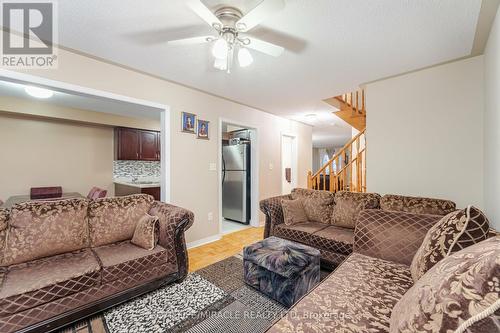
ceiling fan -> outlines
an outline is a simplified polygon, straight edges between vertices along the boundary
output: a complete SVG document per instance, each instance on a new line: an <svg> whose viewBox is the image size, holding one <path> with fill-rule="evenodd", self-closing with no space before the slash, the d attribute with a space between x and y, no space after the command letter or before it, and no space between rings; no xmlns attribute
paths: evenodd
<svg viewBox="0 0 500 333"><path fill-rule="evenodd" d="M248 49L252 49L271 56L278 57L284 52L284 48L280 46L264 41L248 35L246 33L272 14L284 8L285 5L284 0L264 0L252 10L245 15L237 8L229 6L224 6L213 12L208 8L199 0L188 0L187 4L195 13L213 28L217 32L217 36L210 35L194 37L169 41L168 44L173 45L182 45L208 43L213 43L212 52L215 59L214 67L218 69L226 71L230 73L235 52L237 52L237 56L240 67L247 67L253 62L253 58Z"/></svg>

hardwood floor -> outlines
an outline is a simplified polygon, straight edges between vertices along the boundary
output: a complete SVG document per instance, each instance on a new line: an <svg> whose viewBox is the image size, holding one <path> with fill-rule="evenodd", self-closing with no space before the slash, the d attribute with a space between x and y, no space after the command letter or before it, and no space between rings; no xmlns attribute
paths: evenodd
<svg viewBox="0 0 500 333"><path fill-rule="evenodd" d="M189 271L192 272L234 255L242 251L243 247L251 244L263 239L263 235L264 227L252 228L254 227L232 233L223 236L222 239L215 242L188 250L189 262Z"/></svg>

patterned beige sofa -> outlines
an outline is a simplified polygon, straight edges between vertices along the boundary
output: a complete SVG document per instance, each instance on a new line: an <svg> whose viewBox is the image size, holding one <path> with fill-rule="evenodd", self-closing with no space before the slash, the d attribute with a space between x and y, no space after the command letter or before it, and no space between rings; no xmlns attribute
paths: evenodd
<svg viewBox="0 0 500 333"><path fill-rule="evenodd" d="M299 242L317 248L321 253L321 260L322 266L334 268L344 261L353 251L354 231L358 214L364 209L376 209L414 213L438 215L445 215L455 210L456 206L454 202L447 200L394 195L386 195L382 197L375 193L363 193L341 192L334 194L329 192L296 188L288 195L274 197L260 201L260 207L266 218L264 237L274 236ZM282 206L282 200L303 199L311 212L311 220L306 222L292 225L285 224ZM415 237L421 237L418 233Z"/></svg>
<svg viewBox="0 0 500 333"><path fill-rule="evenodd" d="M78 199L17 204L10 209L0 209L0 332L47 332L159 287L167 283L184 279L187 274L188 266L184 233L193 223L193 214L187 210L156 201L149 195L132 195L132 196L92 200ZM157 232L158 244L151 251L132 244L131 241L137 222L147 214L158 217L159 225Z"/></svg>
<svg viewBox="0 0 500 333"><path fill-rule="evenodd" d="M377 333L429 332L470 333L499 333L500 306L498 277L500 273L500 236L487 229L488 222L482 213L472 217L465 232L457 229L463 227L466 215L456 211L444 217L432 215L370 209L359 214L354 233L353 253L311 292L296 303L284 317L278 320L266 333L289 333L294 332L313 333L340 332ZM414 267L422 257L432 264L423 276L417 275ZM442 229L436 228L442 221L457 212L457 218ZM441 251L444 255L443 260L432 256ZM423 244L435 244L433 249L427 248ZM443 248L449 246L451 250L457 247L457 253ZM452 242L451 235L459 237Z"/></svg>

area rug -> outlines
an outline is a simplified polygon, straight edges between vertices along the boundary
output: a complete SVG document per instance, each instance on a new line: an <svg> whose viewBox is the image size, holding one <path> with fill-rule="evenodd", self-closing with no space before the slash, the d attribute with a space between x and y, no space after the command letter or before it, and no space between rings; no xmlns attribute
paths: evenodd
<svg viewBox="0 0 500 333"><path fill-rule="evenodd" d="M112 308L97 316L85 320L63 330L58 333L126 333L145 332L158 333L173 332L213 333L222 332L246 332L257 333L264 332L274 321L287 312L287 308L250 287L246 286L243 280L243 266L241 256L233 256L190 274L182 283L169 285L120 305ZM321 271L322 279L328 275L329 271Z"/></svg>

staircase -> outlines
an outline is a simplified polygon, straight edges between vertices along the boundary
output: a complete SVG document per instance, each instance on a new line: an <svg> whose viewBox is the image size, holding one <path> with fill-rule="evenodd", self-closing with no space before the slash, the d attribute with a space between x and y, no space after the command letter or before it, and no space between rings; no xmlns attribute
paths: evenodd
<svg viewBox="0 0 500 333"><path fill-rule="evenodd" d="M323 101L333 106L340 110L333 113L342 119L360 132L366 128L366 113L365 92L363 88L354 92L349 93L333 97Z"/></svg>
<svg viewBox="0 0 500 333"><path fill-rule="evenodd" d="M354 137L341 149L324 165L313 175L310 170L308 174L308 189L323 190L333 192L343 191L358 192L366 192L366 140L365 129L364 129Z"/></svg>

